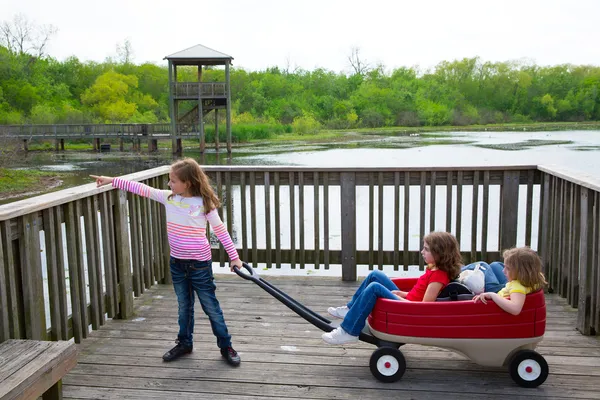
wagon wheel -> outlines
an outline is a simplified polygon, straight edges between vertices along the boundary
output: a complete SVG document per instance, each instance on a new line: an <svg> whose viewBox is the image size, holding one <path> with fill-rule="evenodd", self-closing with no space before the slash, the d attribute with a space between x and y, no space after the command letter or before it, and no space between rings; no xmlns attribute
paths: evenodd
<svg viewBox="0 0 600 400"><path fill-rule="evenodd" d="M370 369L375 378L376 378L380 381L388 383L394 382L400 379L403 375L406 369L406 361L401 351L395 348L389 347L381 347L374 351L370 359Z"/></svg>
<svg viewBox="0 0 600 400"><path fill-rule="evenodd" d="M548 376L549 372L549 368L547 363L543 356L532 350L521 350L516 353L511 360L509 366L509 371L512 379L519 385L526 388L534 388L544 383Z"/></svg>

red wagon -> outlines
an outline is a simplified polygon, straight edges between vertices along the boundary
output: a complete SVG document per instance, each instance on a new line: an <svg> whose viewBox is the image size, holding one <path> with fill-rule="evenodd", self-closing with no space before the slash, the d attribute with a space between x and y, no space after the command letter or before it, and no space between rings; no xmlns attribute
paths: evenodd
<svg viewBox="0 0 600 400"><path fill-rule="evenodd" d="M470 301L403 302L379 298L360 335L359 340L378 346L370 358L370 368L373 375L382 382L394 382L402 377L406 369L406 361L399 347L407 343L445 348L461 353L479 365L488 366L507 366L513 380L522 387L536 388L545 381L549 372L547 361L533 349L543 338L546 322L546 309L543 291L537 291L526 296L526 300L520 315L514 316L504 311L492 302L485 304ZM323 331L329 332L337 327L331 321L309 309L257 275L249 265L243 264L249 275L234 267L235 272L244 279L251 280L306 320ZM416 278L393 278L400 290L409 291L416 282Z"/></svg>

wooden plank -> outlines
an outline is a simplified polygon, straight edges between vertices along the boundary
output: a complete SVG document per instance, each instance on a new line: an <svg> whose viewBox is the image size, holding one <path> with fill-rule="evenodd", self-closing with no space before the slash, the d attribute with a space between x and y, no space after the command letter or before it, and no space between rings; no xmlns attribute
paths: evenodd
<svg viewBox="0 0 600 400"><path fill-rule="evenodd" d="M280 193L281 189L280 184L280 173L275 171L274 176L274 190L275 212L275 242L276 254L275 258L276 268L281 269L281 252L280 254L281 246L281 198Z"/></svg>
<svg viewBox="0 0 600 400"><path fill-rule="evenodd" d="M150 210L149 205L151 200L147 198L140 198L141 208L141 221L142 255L142 275L145 288L148 289L153 285L151 270L152 261L151 263L150 238ZM107 285L107 293L111 293L111 291Z"/></svg>
<svg viewBox="0 0 600 400"><path fill-rule="evenodd" d="M115 238L116 246L117 271L119 291L119 310L118 317L124 319L130 318L133 314L133 290L130 253L130 244L128 232L127 201L126 192L120 190L115 192L114 207ZM156 240L154 244L157 248L158 235L155 235ZM155 211L154 216L156 219L159 213Z"/></svg>
<svg viewBox="0 0 600 400"><path fill-rule="evenodd" d="M252 249L252 263L256 265L258 263L257 250L257 232L256 209L256 180L254 172L250 172L249 176L250 180L250 191L251 221L251 227Z"/></svg>
<svg viewBox="0 0 600 400"><path fill-rule="evenodd" d="M580 274L582 273L579 261L580 255L579 250L581 238L581 206L580 193L581 187L571 183L571 205L572 209L571 216L571 233L569 243L569 274L568 299L570 305L575 306L578 302L578 293L580 281Z"/></svg>
<svg viewBox="0 0 600 400"><path fill-rule="evenodd" d="M97 271L99 267L99 254L100 248L98 240L97 215L93 210L93 198L88 197L84 199L83 210L84 223L85 227L84 229L86 246L87 260L87 268L89 284L89 300L91 309L90 320L93 330L99 329L101 317L100 312L100 301L102 297L102 291L98 291L99 286L97 280L98 275Z"/></svg>
<svg viewBox="0 0 600 400"><path fill-rule="evenodd" d="M79 300L78 302L81 309L82 338L86 338L88 334L89 319L87 311L87 288L83 250L83 243L82 239L84 236L81 225L83 213L82 204L82 200L76 200L75 203L76 227L76 234L78 239L76 240L77 266L79 272L77 276L77 284L79 287Z"/></svg>
<svg viewBox="0 0 600 400"><path fill-rule="evenodd" d="M50 310L50 319L51 323L50 330L50 340L65 340L67 333L62 331L62 324L59 322L64 318L66 321L66 314L64 317L61 315L62 311L60 304L60 297L66 294L60 291L59 286L57 270L58 266L56 242L56 226L54 209L50 208L43 211L43 221L45 242L46 262L46 267L48 279L48 299Z"/></svg>
<svg viewBox="0 0 600 400"><path fill-rule="evenodd" d="M526 211L525 222L525 246L531 246L533 208L534 186L534 175L535 171L531 170L527 171L528 175L527 184Z"/></svg>
<svg viewBox="0 0 600 400"><path fill-rule="evenodd" d="M557 202L558 208L556 217L557 223L557 229L554 238L556 249L554 260L556 284L556 290L558 294L564 297L563 286L563 273L564 273L562 256L563 258L562 238L566 237L564 232L565 218L565 206L566 202L565 197L565 191L564 189L566 182L561 179L557 181L557 188L558 192L557 197Z"/></svg>
<svg viewBox="0 0 600 400"><path fill-rule="evenodd" d="M55 232L55 241L54 245L57 252L56 276L57 282L57 289L60 294L59 298L60 316L61 332L64 334L62 340L67 340L73 337L69 330L68 299L67 301L66 258L65 250L66 246L66 227L63 210L63 207L54 207L55 224L54 228Z"/></svg>
<svg viewBox="0 0 600 400"><path fill-rule="evenodd" d="M410 228L409 224L410 218L409 219L410 205L410 172L404 172L404 212L403 219L404 217L403 238L403 270L408 272L409 262L409 244Z"/></svg>
<svg viewBox="0 0 600 400"><path fill-rule="evenodd" d="M298 200L299 202L298 206L299 216L298 220L299 222L298 226L299 230L299 265L300 269L304 269L306 261L305 260L306 255L305 246L305 228L304 215L305 211L304 202L304 174L302 171L298 173L298 190L299 196Z"/></svg>
<svg viewBox="0 0 600 400"><path fill-rule="evenodd" d="M447 171L446 192L446 232L452 232L452 206L453 184L453 175L452 171Z"/></svg>
<svg viewBox="0 0 600 400"><path fill-rule="evenodd" d="M394 271L398 271L400 263L400 251L399 247L400 239L400 172L394 172L394 237Z"/></svg>
<svg viewBox="0 0 600 400"><path fill-rule="evenodd" d="M471 257L470 261L473 262L475 261L475 256L477 248L477 230L478 224L479 184L479 172L474 170L473 185L472 201L471 222Z"/></svg>
<svg viewBox="0 0 600 400"><path fill-rule="evenodd" d="M9 324L9 307L8 298L7 294L9 290L5 272L5 263L4 256L3 243L0 238L0 343L5 341L10 338Z"/></svg>
<svg viewBox="0 0 600 400"><path fill-rule="evenodd" d="M419 241L425 236L425 216L426 210L425 212L426 196L426 172L420 172L420 194L419 217ZM419 268L422 270L424 267L424 262L422 258L419 261Z"/></svg>
<svg viewBox="0 0 600 400"><path fill-rule="evenodd" d="M429 211L430 226L429 231L431 232L435 231L436 202L436 182L437 178L436 171L432 171L430 177L430 213Z"/></svg>
<svg viewBox="0 0 600 400"><path fill-rule="evenodd" d="M290 265L292 269L296 269L296 260L295 256L296 242L296 219L295 206L296 202L295 191L295 176L294 172L289 172L289 188L290 210L290 250L291 252Z"/></svg>
<svg viewBox="0 0 600 400"><path fill-rule="evenodd" d="M550 207L551 196L550 175L543 172L542 178L542 182L540 190L540 209L539 214L538 243L538 251L543 263L543 272L548 279L549 250L550 248L549 243L549 239L551 236L551 221L552 210Z"/></svg>
<svg viewBox="0 0 600 400"><path fill-rule="evenodd" d="M134 294L136 296L140 296L143 292L142 254L141 253L142 248L141 243L141 232L139 220L139 196L132 193L128 193L129 216L130 226L131 242L132 246L131 250L132 254L132 278Z"/></svg>
<svg viewBox="0 0 600 400"><path fill-rule="evenodd" d="M270 181L270 177L269 172L265 172L263 177L264 187L264 201L265 223L265 241L267 253L266 264L266 268L272 268L271 250L272 246L271 235L271 210Z"/></svg>
<svg viewBox="0 0 600 400"><path fill-rule="evenodd" d="M112 284L112 296L116 313L112 318L117 318L119 310L119 279L118 272L117 249L116 236L115 231L117 227L115 225L115 208L119 203L114 201L115 196L112 191L111 193L107 193L108 209L108 222L110 235L110 239L107 244L110 248L111 260L111 265L112 270L111 275L113 281ZM152 242L153 232L155 228L153 224L150 224L150 246L151 260L154 260L154 249L152 246ZM149 204L149 211L152 215L152 201ZM155 283L154 277L152 274L152 282ZM151 273L153 266L150 267Z"/></svg>
<svg viewBox="0 0 600 400"><path fill-rule="evenodd" d="M369 184L369 189L368 218L369 226L368 230L369 234L368 242L369 258L369 270L373 270L374 266L374 220L375 222L374 213L375 207L374 194L375 176L375 172L368 175L370 179Z"/></svg>
<svg viewBox="0 0 600 400"><path fill-rule="evenodd" d="M341 196L341 227L342 237L341 241L342 245L341 253L342 261L342 281L356 281L357 276L356 243L356 196L355 173L341 173L340 178L341 188L340 192Z"/></svg>
<svg viewBox="0 0 600 400"><path fill-rule="evenodd" d="M592 263L591 292L591 312L592 318L591 323L596 334L600 331L600 209L600 192L594 192L593 199L593 207L594 211L593 216L593 240Z"/></svg>
<svg viewBox="0 0 600 400"><path fill-rule="evenodd" d="M483 177L482 212L482 224L481 241L482 245L481 250L484 260L490 259L487 256L487 250L489 234L489 198L490 180L490 176L489 171L483 171Z"/></svg>
<svg viewBox="0 0 600 400"><path fill-rule="evenodd" d="M323 260L325 269L328 271L330 262L329 256L330 244L329 238L330 232L329 203L329 173L324 171L323 176L323 193L324 215L324 258Z"/></svg>
<svg viewBox="0 0 600 400"><path fill-rule="evenodd" d="M216 192L217 197L221 202L221 207L218 208L218 213L222 221L224 221L223 206L224 208L223 199L223 190L222 175L221 171L216 171L216 182L217 194ZM218 260L220 267L224 267L226 259L225 254L224 247L219 240L218 245L218 251L219 255ZM211 238L210 237L209 231L207 228L207 237Z"/></svg>
<svg viewBox="0 0 600 400"><path fill-rule="evenodd" d="M580 215L580 239L578 251L580 255L579 260L579 280L577 310L577 329L585 335L589 335L593 332L592 315L592 298L594 238L593 235L593 218L594 208L593 195L588 188L582 188L579 199L580 203L580 208L583 212Z"/></svg>
<svg viewBox="0 0 600 400"><path fill-rule="evenodd" d="M94 231L93 238L94 242L93 242L96 247L95 258L96 267L94 272L94 276L90 276L90 291L93 291L97 293L97 300L96 312L98 315L98 321L100 325L104 325L106 312L105 307L105 298L103 281L102 258L101 260L102 253L100 243L101 226L98 219L100 206L99 201L99 196L93 196L91 201L92 219L91 227ZM143 291L143 282L139 290ZM139 196L138 199L137 206L139 211ZM138 241L138 249L140 244ZM92 289L93 285L96 287Z"/></svg>
<svg viewBox="0 0 600 400"><path fill-rule="evenodd" d="M248 257L247 222L246 185L245 179L246 175L243 171L240 174L240 186L241 214L241 218L242 244L242 254L243 260L248 261Z"/></svg>
<svg viewBox="0 0 600 400"><path fill-rule="evenodd" d="M320 266L319 254L320 248L320 225L319 221L320 217L320 204L319 197L320 186L319 173L315 171L313 175L314 207L313 205L314 213L314 234L313 232L314 240L314 268L319 270Z"/></svg>
<svg viewBox="0 0 600 400"><path fill-rule="evenodd" d="M46 340L46 324L43 285L43 280L41 268L40 249L40 226L36 216L29 214L21 217L19 222L20 250L20 268L22 272L22 286L25 329L26 338L38 340Z"/></svg>
<svg viewBox="0 0 600 400"><path fill-rule="evenodd" d="M152 222L151 229L151 241L152 263L153 281L158 283L161 279L161 275L160 271L161 263L161 257L159 250L160 237L162 232L160 225L160 210L161 204L155 201L150 201ZM121 229L120 223L117 214L122 212L117 208L121 206L122 199L115 197L113 201L113 209L114 215L113 220L113 224L119 224L119 226L115 226L115 236L118 229ZM150 187L157 187L156 177L147 182ZM118 257L120 253L119 249L115 249L115 255ZM117 257L117 268L118 268L122 265ZM119 272L117 269L117 276L119 277L119 285L121 284ZM116 248L118 243L116 240L114 243ZM128 236L123 236L126 240ZM126 225L127 220L123 221ZM127 245L129 248L129 244L127 240Z"/></svg>
<svg viewBox="0 0 600 400"><path fill-rule="evenodd" d="M519 179L519 172L505 171L504 175L504 179L501 191L500 204L500 228L499 245L500 249L507 249L516 246L517 231L518 213Z"/></svg>
<svg viewBox="0 0 600 400"><path fill-rule="evenodd" d="M463 171L457 171L456 194L456 221L455 236L458 242L461 243L462 231L462 214L463 180Z"/></svg>
<svg viewBox="0 0 600 400"><path fill-rule="evenodd" d="M377 237L378 251L378 267L381 271L383 268L383 238L384 202L384 184L383 186L384 179L383 172L379 172L378 175L378 233Z"/></svg>
<svg viewBox="0 0 600 400"><path fill-rule="evenodd" d="M23 307L19 300L20 296L20 275L18 274L14 251L12 236L13 236L11 224L11 220L0 222L0 232L2 244L4 251L4 260L5 274L7 289L7 313L9 321L9 335L13 338L19 338L24 337L23 316L19 309Z"/></svg>
<svg viewBox="0 0 600 400"><path fill-rule="evenodd" d="M552 238L552 247L553 251L552 255L551 282L551 289L559 294L560 288L561 273L560 252L560 239L562 236L562 227L563 193L562 188L563 184L563 180L555 177L553 180L554 191L554 199L553 203L555 206L551 209L556 210L554 217L553 231Z"/></svg>
<svg viewBox="0 0 600 400"><path fill-rule="evenodd" d="M73 325L73 336L76 343L80 343L84 337L82 319L82 312L85 312L85 305L80 304L81 298L79 280L79 276L82 271L82 262L79 258L78 246L77 243L80 239L78 226L79 220L75 208L75 204L73 202L66 204L64 212L67 236L67 242L66 242L68 261L69 281L71 304L71 314ZM87 325L85 325L86 334L87 336Z"/></svg>
<svg viewBox="0 0 600 400"><path fill-rule="evenodd" d="M166 213L166 209L163 205L160 208L160 214L161 234L162 242L161 251L163 252L162 269L163 269L164 281L161 283L172 284L172 278L170 272L170 247L168 239L167 220Z"/></svg>
<svg viewBox="0 0 600 400"><path fill-rule="evenodd" d="M234 245L237 241L234 234L233 221L233 195L231 179L231 172L229 171L224 172L225 176L225 190L226 204L225 202L226 210L226 222L228 231L232 238ZM215 143L218 149L218 139L217 137Z"/></svg>

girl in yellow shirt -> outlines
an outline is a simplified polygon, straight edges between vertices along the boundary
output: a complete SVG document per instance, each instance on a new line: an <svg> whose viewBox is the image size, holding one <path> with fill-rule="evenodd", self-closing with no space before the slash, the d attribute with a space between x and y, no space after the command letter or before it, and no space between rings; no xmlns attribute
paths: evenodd
<svg viewBox="0 0 600 400"><path fill-rule="evenodd" d="M481 302L487 305L487 300L491 300L505 311L513 315L519 315L522 309L525 301L526 295L542 288L547 283L542 272L542 263L540 258L537 253L528 247L522 247L520 248L514 248L504 251L503 255L504 259L504 273L507 277L508 281L504 288L497 293L491 292L485 292L472 298L474 302Z"/></svg>

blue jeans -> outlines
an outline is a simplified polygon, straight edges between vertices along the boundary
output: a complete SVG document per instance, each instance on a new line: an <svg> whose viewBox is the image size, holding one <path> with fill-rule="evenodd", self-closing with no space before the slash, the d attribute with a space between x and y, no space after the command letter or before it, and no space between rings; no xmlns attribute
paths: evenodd
<svg viewBox="0 0 600 400"><path fill-rule="evenodd" d="M351 300L347 305L349 310L340 326L349 334L354 336L358 336L364 327L367 319L379 297L395 300L399 298L391 292L399 288L382 272L374 269L363 281Z"/></svg>
<svg viewBox="0 0 600 400"><path fill-rule="evenodd" d="M482 261L478 261L462 267L461 271L474 269L477 264L480 264L483 270L485 278L485 292L492 292L496 293L502 289L507 284L507 279L503 272L504 266L503 262L493 262L489 264Z"/></svg>
<svg viewBox="0 0 600 400"><path fill-rule="evenodd" d="M174 287L178 302L178 321L179 325L178 342L187 347L193 346L194 312L195 292L204 312L209 318L212 330L217 339L218 348L226 348L231 346L231 339L218 301L215 292L216 287L212 270L212 261L187 260L170 257L170 269Z"/></svg>

